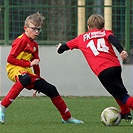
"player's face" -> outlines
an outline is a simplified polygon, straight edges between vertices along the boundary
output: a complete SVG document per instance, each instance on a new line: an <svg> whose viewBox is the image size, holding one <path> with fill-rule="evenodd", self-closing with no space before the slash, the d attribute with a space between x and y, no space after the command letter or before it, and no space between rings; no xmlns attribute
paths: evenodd
<svg viewBox="0 0 133 133"><path fill-rule="evenodd" d="M37 28L34 24L30 23L29 26L24 26L25 34L30 38L34 40L35 38L36 40L36 38L42 30L41 27L42 26L37 26Z"/></svg>

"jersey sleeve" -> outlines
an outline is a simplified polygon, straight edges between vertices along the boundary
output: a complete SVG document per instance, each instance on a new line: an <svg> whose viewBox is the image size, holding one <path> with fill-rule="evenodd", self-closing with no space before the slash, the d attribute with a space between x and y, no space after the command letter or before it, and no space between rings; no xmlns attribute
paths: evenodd
<svg viewBox="0 0 133 133"><path fill-rule="evenodd" d="M122 45L121 45L119 40L116 38L111 30L106 30L106 36L110 43L116 48L119 53L120 53L124 50L123 49Z"/></svg>
<svg viewBox="0 0 133 133"><path fill-rule="evenodd" d="M113 32L110 30L106 30L106 35L107 39L110 35L113 35L114 36Z"/></svg>
<svg viewBox="0 0 133 133"><path fill-rule="evenodd" d="M111 35L108 37L109 42L116 48L119 53L121 53L124 49L120 43L120 42L115 36Z"/></svg>
<svg viewBox="0 0 133 133"><path fill-rule="evenodd" d="M33 68L35 74L39 76L40 76L40 69L39 65L34 65Z"/></svg>
<svg viewBox="0 0 133 133"><path fill-rule="evenodd" d="M77 37L65 43L67 44L67 45L71 50L75 48L77 49L78 47L79 40L80 36Z"/></svg>
<svg viewBox="0 0 133 133"><path fill-rule="evenodd" d="M69 48L66 44L62 44L57 51L60 55L61 54L65 51L69 50Z"/></svg>
<svg viewBox="0 0 133 133"><path fill-rule="evenodd" d="M12 46L11 50L7 59L7 62L14 65L25 67L30 67L30 61L24 60L20 59L22 60L17 59L17 57L23 50L26 44L25 42L20 39L17 38L13 43Z"/></svg>

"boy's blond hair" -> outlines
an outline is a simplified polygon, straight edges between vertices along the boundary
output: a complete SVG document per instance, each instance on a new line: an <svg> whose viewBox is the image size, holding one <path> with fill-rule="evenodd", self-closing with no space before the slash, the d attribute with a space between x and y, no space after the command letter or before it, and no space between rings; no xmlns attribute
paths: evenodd
<svg viewBox="0 0 133 133"><path fill-rule="evenodd" d="M95 28L100 29L104 28L104 26L105 22L103 17L99 14L94 14L90 16L87 21L87 25L88 25L90 29Z"/></svg>
<svg viewBox="0 0 133 133"><path fill-rule="evenodd" d="M25 26L29 26L29 23L31 23L35 25L36 26L41 26L43 23L44 18L45 20L44 16L43 16L38 12L37 12L33 14L28 16L25 21Z"/></svg>

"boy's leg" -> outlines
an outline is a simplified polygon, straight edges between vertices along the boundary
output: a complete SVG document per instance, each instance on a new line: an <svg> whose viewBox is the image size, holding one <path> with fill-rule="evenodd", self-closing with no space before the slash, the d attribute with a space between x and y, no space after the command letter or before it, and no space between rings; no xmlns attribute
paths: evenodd
<svg viewBox="0 0 133 133"><path fill-rule="evenodd" d="M109 68L101 72L98 76L98 77L102 84L109 93L113 96L120 107L122 116L123 118L128 114L130 113L130 108L126 103L126 101L129 97L128 93L123 83L121 76L121 67L111 67L113 68ZM116 99L120 99L121 100L116 100ZM130 118L131 120L131 116L130 114Z"/></svg>
<svg viewBox="0 0 133 133"><path fill-rule="evenodd" d="M126 102L126 104L132 111L133 109L133 97L129 97Z"/></svg>
<svg viewBox="0 0 133 133"><path fill-rule="evenodd" d="M1 102L1 105L5 107L6 108L12 103L19 94L23 89L24 88L22 84L21 85L20 81L19 81L15 83L12 87L8 93Z"/></svg>
<svg viewBox="0 0 133 133"><path fill-rule="evenodd" d="M133 112L133 97L129 97L126 102L126 104ZM133 126L133 120L132 118L131 123ZM133 114L132 113L132 115L133 115Z"/></svg>
<svg viewBox="0 0 133 133"><path fill-rule="evenodd" d="M62 117L62 123L66 123L64 124L68 123L72 123L79 124L83 123L83 121L75 119L76 118L71 117L70 111L69 110L66 104L63 99L62 99L60 95L56 96L55 98L51 98L51 100L55 106L59 111Z"/></svg>
<svg viewBox="0 0 133 133"><path fill-rule="evenodd" d="M62 99L55 86L54 86L42 79L41 79L39 80L38 80L35 82L34 89L45 94L49 97L50 97L50 98L52 102L58 110L60 113L63 119L62 120L63 123L83 123L82 121L75 119L71 117L71 114L68 108L63 99Z"/></svg>
<svg viewBox="0 0 133 133"><path fill-rule="evenodd" d="M31 80L31 77L27 74L26 73L21 75L20 75L18 80L17 81L12 87L8 93L3 99L1 102L0 107L0 122L3 123L5 122L5 118L4 115L6 109L15 99L24 88L25 87L30 84Z"/></svg>
<svg viewBox="0 0 133 133"><path fill-rule="evenodd" d="M71 116L71 114L67 106L64 101L61 97L60 95L57 96L53 98L50 98L52 102L58 110L59 111L61 115L64 120L68 120Z"/></svg>
<svg viewBox="0 0 133 133"><path fill-rule="evenodd" d="M131 110L130 109L128 106L119 100L116 100L116 101L120 107L122 119L124 119L131 120L132 118L131 114L130 113Z"/></svg>
<svg viewBox="0 0 133 133"><path fill-rule="evenodd" d="M0 123L4 123L5 122L5 118L4 114L6 109L15 99L23 89L23 85L19 82L21 81L19 81L15 83L12 87L8 93L3 99L1 102L0 107Z"/></svg>

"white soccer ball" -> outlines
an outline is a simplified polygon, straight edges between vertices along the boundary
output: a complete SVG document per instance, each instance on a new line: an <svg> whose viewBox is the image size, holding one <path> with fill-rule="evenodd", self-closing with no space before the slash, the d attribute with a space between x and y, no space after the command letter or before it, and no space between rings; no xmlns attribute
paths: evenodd
<svg viewBox="0 0 133 133"><path fill-rule="evenodd" d="M101 114L101 122L106 126L118 126L120 124L121 120L121 116L120 112L117 108L113 107L109 107L105 108Z"/></svg>

